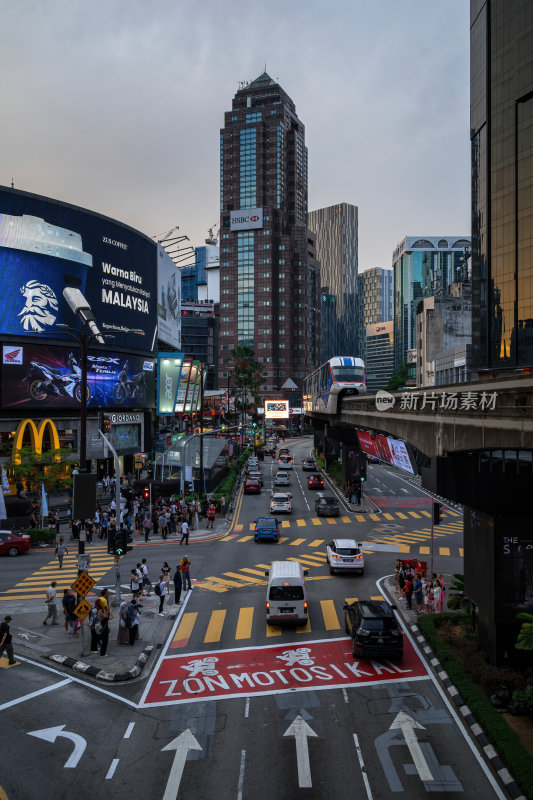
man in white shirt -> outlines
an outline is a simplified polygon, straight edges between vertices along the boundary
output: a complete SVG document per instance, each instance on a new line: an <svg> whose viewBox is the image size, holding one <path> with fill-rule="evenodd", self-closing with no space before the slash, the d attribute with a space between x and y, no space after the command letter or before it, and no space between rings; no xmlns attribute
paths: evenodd
<svg viewBox="0 0 533 800"><path fill-rule="evenodd" d="M180 546L184 543L184 540L187 545L189 541L189 526L187 521L183 520L181 527L182 535L181 534Z"/></svg>
<svg viewBox="0 0 533 800"><path fill-rule="evenodd" d="M57 618L56 593L56 581L52 581L47 591L45 601L47 605L47 616L43 622L43 625L47 626L47 621L51 616L52 620L52 625L58 625Z"/></svg>

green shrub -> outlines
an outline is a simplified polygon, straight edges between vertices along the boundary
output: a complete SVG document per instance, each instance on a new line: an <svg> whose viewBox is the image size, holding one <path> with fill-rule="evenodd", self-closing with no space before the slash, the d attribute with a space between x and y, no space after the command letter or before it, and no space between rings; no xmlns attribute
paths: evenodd
<svg viewBox="0 0 533 800"><path fill-rule="evenodd" d="M485 695L470 679L456 659L452 652L440 637L437 628L450 620L457 623L457 615L445 615L421 617L417 619L417 624L426 639L431 646L454 685L458 689L477 721L484 730L528 800L533 800L533 760L515 733Z"/></svg>
<svg viewBox="0 0 533 800"><path fill-rule="evenodd" d="M56 539L56 532L55 528L39 529L36 528L27 530L26 533L30 535L31 543L32 546L35 546L43 542L50 543L55 543Z"/></svg>

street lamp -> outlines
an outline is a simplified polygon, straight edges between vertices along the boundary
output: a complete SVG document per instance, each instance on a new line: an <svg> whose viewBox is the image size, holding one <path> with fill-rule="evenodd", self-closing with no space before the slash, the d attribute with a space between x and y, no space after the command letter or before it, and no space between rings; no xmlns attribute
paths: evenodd
<svg viewBox="0 0 533 800"><path fill-rule="evenodd" d="M203 440L204 418L203 402L204 398L204 375L209 368L215 366L212 364L199 363L197 370L200 374L200 433L200 491L202 495L205 494L205 480L203 464Z"/></svg>

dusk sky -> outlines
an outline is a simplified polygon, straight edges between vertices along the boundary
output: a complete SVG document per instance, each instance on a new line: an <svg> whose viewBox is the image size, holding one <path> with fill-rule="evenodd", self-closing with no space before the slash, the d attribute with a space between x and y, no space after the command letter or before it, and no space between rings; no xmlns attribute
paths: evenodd
<svg viewBox="0 0 533 800"><path fill-rule="evenodd" d="M152 235L164 233L176 225L198 246L219 219L219 131L240 81L252 81L266 69L295 102L297 114L305 126L309 158L309 210L346 201L359 207L359 268L391 265L393 247L406 235L470 235L469 52L469 3L465 0L286 0L256 1L174 0L1 0L0 48L2 125L0 159L0 183L65 201L108 215Z"/></svg>

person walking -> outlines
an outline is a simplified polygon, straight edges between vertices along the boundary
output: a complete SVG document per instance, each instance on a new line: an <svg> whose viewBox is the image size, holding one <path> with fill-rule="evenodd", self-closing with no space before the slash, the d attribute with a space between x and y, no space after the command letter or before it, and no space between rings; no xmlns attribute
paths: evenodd
<svg viewBox="0 0 533 800"><path fill-rule="evenodd" d="M147 564L147 559L143 557L142 561L142 565L141 569L143 577L142 580L143 592L146 592L146 596L151 596L152 585L149 576Z"/></svg>
<svg viewBox="0 0 533 800"><path fill-rule="evenodd" d="M225 516L226 502L225 496L222 496L220 499L220 506L221 516L223 517Z"/></svg>
<svg viewBox="0 0 533 800"><path fill-rule="evenodd" d="M64 554L68 554L68 550L64 543L64 540L62 536L60 536L59 541L56 546L55 552L59 562L59 569L62 569L63 563Z"/></svg>
<svg viewBox="0 0 533 800"><path fill-rule="evenodd" d="M147 514L144 518L142 524L144 531L144 539L146 544L149 540L150 532L152 528L152 523L150 519L150 516Z"/></svg>
<svg viewBox="0 0 533 800"><path fill-rule="evenodd" d="M174 593L175 599L174 601L175 605L180 604L181 593L182 589L182 579L180 567L181 566L177 565L173 578L174 588Z"/></svg>
<svg viewBox="0 0 533 800"><path fill-rule="evenodd" d="M191 580L190 575L190 566L191 562L186 555L181 561L180 566L182 577L182 587L184 591L188 590L192 590Z"/></svg>
<svg viewBox="0 0 533 800"><path fill-rule="evenodd" d="M72 626L71 636L78 635L75 633L76 625L78 619L74 613L74 610L76 606L76 598L71 589L64 589L64 594L62 599L62 603L64 615L64 622L65 632L69 634L69 626Z"/></svg>
<svg viewBox="0 0 533 800"><path fill-rule="evenodd" d="M180 546L182 545L185 540L186 545L187 544L189 543L189 525L186 519L184 519L182 523L181 530L181 534Z"/></svg>
<svg viewBox="0 0 533 800"><path fill-rule="evenodd" d="M12 636L10 632L9 624L13 618L9 615L6 615L3 622L0 625L0 658L3 657L4 650L6 651L8 658L8 664L16 664L12 642Z"/></svg>
<svg viewBox="0 0 533 800"><path fill-rule="evenodd" d="M47 616L43 622L43 625L47 626L47 620L52 617L52 625L58 625L57 618L56 593L56 589L55 588L57 584L56 581L52 581L46 593L45 602L47 605Z"/></svg>
<svg viewBox="0 0 533 800"><path fill-rule="evenodd" d="M165 616L163 610L167 588L167 579L165 575L161 572L159 579L159 610L158 612L159 616Z"/></svg>

